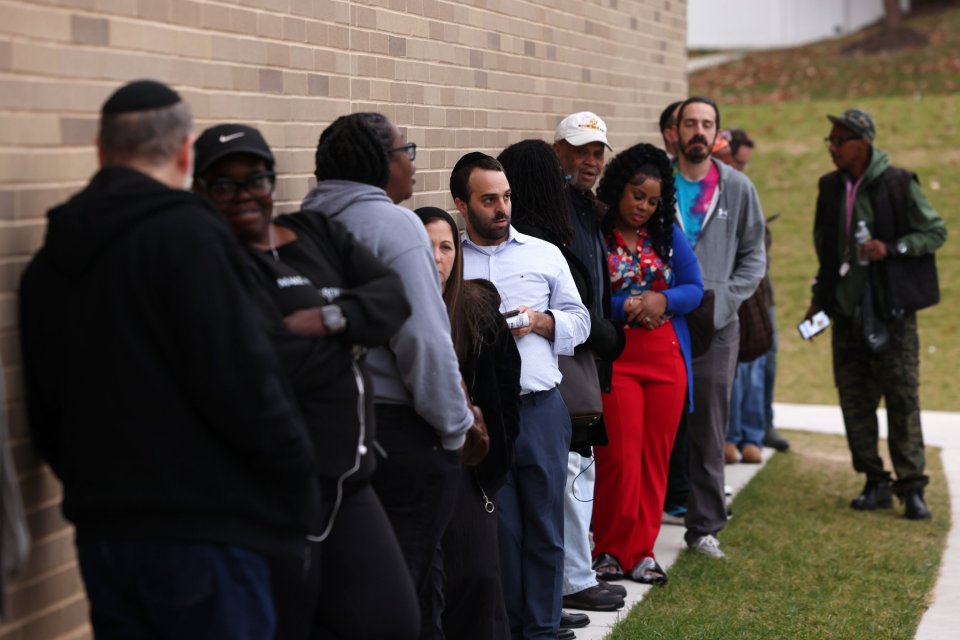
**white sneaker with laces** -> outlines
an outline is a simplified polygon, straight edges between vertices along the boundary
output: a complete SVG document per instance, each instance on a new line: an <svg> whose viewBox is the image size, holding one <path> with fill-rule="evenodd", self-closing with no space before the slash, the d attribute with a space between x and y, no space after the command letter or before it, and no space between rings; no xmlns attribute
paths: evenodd
<svg viewBox="0 0 960 640"><path fill-rule="evenodd" d="M691 544L686 545L690 551L696 552L714 559L723 559L726 557L723 551L720 549L719 542L714 536L708 534L698 538Z"/></svg>

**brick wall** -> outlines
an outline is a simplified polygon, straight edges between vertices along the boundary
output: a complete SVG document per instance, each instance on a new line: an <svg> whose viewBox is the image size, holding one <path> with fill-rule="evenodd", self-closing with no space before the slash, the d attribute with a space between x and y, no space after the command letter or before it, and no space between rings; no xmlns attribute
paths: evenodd
<svg viewBox="0 0 960 640"><path fill-rule="evenodd" d="M11 616L0 628L0 640L89 637L86 606L73 555L71 530L58 513L59 484L33 457L26 439L16 326L16 285L25 263L43 239L45 210L81 187L97 167L93 142L98 109L106 96L125 80L150 76L173 85L191 102L199 127L222 121L242 121L260 127L278 156L280 210L292 209L312 183L313 150L321 129L340 114L362 110L385 112L419 148L416 196L408 205L452 207L446 189L449 169L464 150L496 151L526 137L548 138L561 116L580 110L594 110L606 120L615 150L639 140L658 140L656 121L662 106L686 93L686 1L675 0L0 0L0 351L7 376L11 440L34 541L31 565L9 588Z"/></svg>

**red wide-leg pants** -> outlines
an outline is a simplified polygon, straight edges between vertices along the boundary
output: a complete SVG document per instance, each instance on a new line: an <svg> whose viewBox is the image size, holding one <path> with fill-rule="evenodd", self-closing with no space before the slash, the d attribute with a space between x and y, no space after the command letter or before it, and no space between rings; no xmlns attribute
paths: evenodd
<svg viewBox="0 0 960 640"><path fill-rule="evenodd" d="M593 519L594 541L594 557L604 553L613 554L627 572L644 558L654 557L654 544L660 530L670 455L683 409L687 386L686 368L672 324L668 322L657 329L626 328L626 349L613 366L611 394L603 394L603 411L610 444L593 448L597 465Z"/></svg>

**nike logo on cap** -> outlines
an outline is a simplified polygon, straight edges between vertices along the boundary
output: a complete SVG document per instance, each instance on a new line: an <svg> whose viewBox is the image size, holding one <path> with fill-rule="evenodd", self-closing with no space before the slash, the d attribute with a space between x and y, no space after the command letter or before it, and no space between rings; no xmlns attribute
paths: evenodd
<svg viewBox="0 0 960 640"><path fill-rule="evenodd" d="M233 134L227 135L219 135L219 143L226 143L244 136L246 132L238 132Z"/></svg>

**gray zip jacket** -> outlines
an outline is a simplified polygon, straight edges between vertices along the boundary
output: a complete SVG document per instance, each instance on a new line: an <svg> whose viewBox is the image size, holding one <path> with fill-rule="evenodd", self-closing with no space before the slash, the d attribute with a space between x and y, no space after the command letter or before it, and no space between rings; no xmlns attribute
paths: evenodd
<svg viewBox="0 0 960 640"><path fill-rule="evenodd" d="M371 349L366 359L373 382L376 403L411 405L417 413L433 427L446 450L460 449L473 420L460 384L461 375L450 335L450 325L439 287L439 279L428 237L421 221L411 211L393 204L382 188L350 181L328 180L319 183L302 201L302 210L321 213L345 225L354 236L401 277L412 314L390 341L389 346Z"/></svg>
<svg viewBox="0 0 960 640"><path fill-rule="evenodd" d="M717 331L735 320L740 304L755 292L765 273L767 258L764 245L764 217L756 191L750 180L742 173L711 157L720 172L720 178L704 222L700 237L694 249L702 275L704 288L713 290L715 296L714 325ZM683 227L683 221L678 207L676 216L677 224Z"/></svg>

